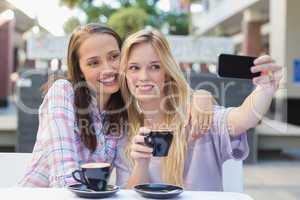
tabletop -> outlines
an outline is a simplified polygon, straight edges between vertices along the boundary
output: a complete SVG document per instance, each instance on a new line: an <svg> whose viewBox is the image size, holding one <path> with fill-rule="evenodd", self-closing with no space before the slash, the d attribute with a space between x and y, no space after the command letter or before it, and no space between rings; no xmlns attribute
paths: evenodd
<svg viewBox="0 0 300 200"><path fill-rule="evenodd" d="M13 188L0 188L0 195L1 199L20 200L20 199L29 200L42 200L46 200L61 199L65 200L82 199L75 196L75 194L64 188L23 188L15 187ZM220 192L214 192L192 191L184 191L180 196L174 199L180 199L185 200L183 199L193 200L193 199L197 200L201 199L210 200L254 200L247 195L242 193ZM145 199L138 194L132 190L120 190L116 195L112 197L107 199L122 199L126 200L131 199Z"/></svg>

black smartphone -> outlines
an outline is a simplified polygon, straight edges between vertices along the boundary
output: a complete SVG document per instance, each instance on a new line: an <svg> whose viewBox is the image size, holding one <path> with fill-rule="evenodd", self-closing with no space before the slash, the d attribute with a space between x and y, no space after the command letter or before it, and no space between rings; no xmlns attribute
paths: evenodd
<svg viewBox="0 0 300 200"><path fill-rule="evenodd" d="M255 77L260 76L260 72L256 73L252 73L250 69L253 65L254 67L254 63L253 63L256 58L256 57L245 56L226 54L220 54L218 61L218 75L221 77L232 78L247 79L251 79Z"/></svg>

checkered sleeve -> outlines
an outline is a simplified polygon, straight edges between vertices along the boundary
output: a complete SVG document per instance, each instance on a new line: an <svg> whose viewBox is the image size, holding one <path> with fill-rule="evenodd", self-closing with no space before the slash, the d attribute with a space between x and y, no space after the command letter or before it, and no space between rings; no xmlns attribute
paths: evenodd
<svg viewBox="0 0 300 200"><path fill-rule="evenodd" d="M71 83L66 80L57 80L49 90L40 109L40 125L43 130L43 139L47 162L48 163L49 183L49 187L63 187L76 182L73 179L71 174L74 170L79 168L79 153L76 147L78 138L75 134L75 122L74 99L74 91Z"/></svg>

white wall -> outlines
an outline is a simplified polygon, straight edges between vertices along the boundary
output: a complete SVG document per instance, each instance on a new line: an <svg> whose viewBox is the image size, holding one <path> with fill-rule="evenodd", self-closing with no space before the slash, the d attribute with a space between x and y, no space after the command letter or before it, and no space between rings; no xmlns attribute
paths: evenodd
<svg viewBox="0 0 300 200"><path fill-rule="evenodd" d="M277 62L285 67L284 75L284 79L282 85L283 89L281 89L277 95L280 98L286 95L290 98L300 98L300 84L296 85L293 82L293 63L295 59L300 59L300 26L299 24L300 14L299 10L300 6L300 1L288 0L284 0L276 1L270 0L270 34L270 50L271 54Z"/></svg>

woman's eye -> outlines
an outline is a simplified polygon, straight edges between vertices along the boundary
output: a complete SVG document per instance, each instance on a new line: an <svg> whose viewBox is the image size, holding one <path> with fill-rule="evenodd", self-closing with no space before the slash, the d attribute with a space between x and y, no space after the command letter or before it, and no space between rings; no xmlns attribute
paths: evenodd
<svg viewBox="0 0 300 200"><path fill-rule="evenodd" d="M131 66L130 65L128 69L132 71L135 71L139 69L139 67L134 65Z"/></svg>
<svg viewBox="0 0 300 200"><path fill-rule="evenodd" d="M114 60L115 59L118 59L120 56L120 54L116 54L112 56Z"/></svg>
<svg viewBox="0 0 300 200"><path fill-rule="evenodd" d="M151 69L156 70L160 69L160 65L151 65Z"/></svg>
<svg viewBox="0 0 300 200"><path fill-rule="evenodd" d="M88 62L87 65L90 67L95 67L100 63L97 61L90 61L92 62Z"/></svg>
<svg viewBox="0 0 300 200"><path fill-rule="evenodd" d="M114 61L119 59L120 58L120 54L118 53L119 54L114 54L110 56L110 60L113 60Z"/></svg>

